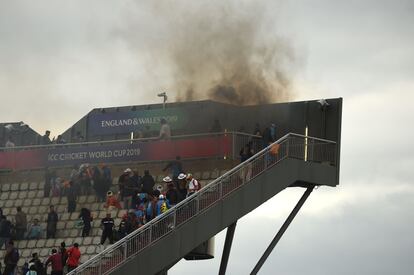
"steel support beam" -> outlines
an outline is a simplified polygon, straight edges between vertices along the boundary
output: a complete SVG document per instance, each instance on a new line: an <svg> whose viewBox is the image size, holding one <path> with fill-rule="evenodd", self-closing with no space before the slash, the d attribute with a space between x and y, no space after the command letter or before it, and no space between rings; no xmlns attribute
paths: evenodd
<svg viewBox="0 0 414 275"><path fill-rule="evenodd" d="M225 275L229 257L231 249L233 239L237 221L233 223L227 228L227 229L224 247L223 250L219 272L219 275Z"/></svg>
<svg viewBox="0 0 414 275"><path fill-rule="evenodd" d="M311 184L306 190L284 223L262 256L259 260L254 268L250 274L251 275L256 275L267 259L270 254L289 226L290 224L313 190L315 186Z"/></svg>

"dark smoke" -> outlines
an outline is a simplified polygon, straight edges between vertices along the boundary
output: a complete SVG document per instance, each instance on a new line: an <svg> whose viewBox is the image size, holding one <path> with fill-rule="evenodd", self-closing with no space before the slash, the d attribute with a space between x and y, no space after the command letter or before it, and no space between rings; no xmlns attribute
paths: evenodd
<svg viewBox="0 0 414 275"><path fill-rule="evenodd" d="M290 84L288 73L288 68L291 62L292 51L286 42L275 34L275 23L271 16L275 16L276 12L267 13L268 6L257 1L252 1L244 4L240 1L223 4L216 3L194 8L191 14L184 15L184 10L181 9L183 17L178 29L173 31L175 38L170 49L177 82L178 100L192 100L209 98L217 101L241 105L265 103L288 100Z"/></svg>
<svg viewBox="0 0 414 275"><path fill-rule="evenodd" d="M163 64L171 76L173 82L168 88L176 92L178 101L185 101L207 99L212 99L217 101L241 105L266 103L289 100L290 96L290 86L289 69L293 62L293 54L288 42L277 34L277 6L274 1L179 1L154 1L150 6L150 14L154 21L160 27L156 34L163 38L149 51L155 52L154 60ZM130 35L140 35L136 33Z"/></svg>

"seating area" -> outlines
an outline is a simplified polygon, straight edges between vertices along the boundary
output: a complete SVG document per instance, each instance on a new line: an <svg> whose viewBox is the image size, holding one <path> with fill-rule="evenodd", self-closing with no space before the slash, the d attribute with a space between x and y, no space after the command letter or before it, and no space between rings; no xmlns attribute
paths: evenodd
<svg viewBox="0 0 414 275"><path fill-rule="evenodd" d="M51 252L51 248L60 247L60 243L64 241L68 247L76 242L79 244L82 255L81 262L84 262L102 249L99 245L101 234L100 223L102 218L104 218L107 212L102 202L96 202L96 195L83 196L79 196L77 201L76 212L72 213L67 212L68 203L66 197L44 197L43 192L44 184L44 180L15 182L2 179L0 183L0 206L3 210L3 214L13 223L16 212L16 207L20 206L27 215L28 225L35 219L38 219L41 226L45 231L48 211L50 205L54 205L59 217L59 221L57 227L56 239L23 240L14 242L20 252L20 258L18 267L23 266L24 262L30 260L32 253L37 252L43 261ZM76 228L76 223L79 219L80 210L83 206L91 210L93 218L92 229L89 237L80 237L82 228ZM198 170L192 174L203 186L212 180L225 173L227 169L220 170L215 168L207 170ZM114 210L111 215L115 220L116 227L118 227L122 217L126 212L126 210ZM113 184L111 188L115 193L118 191L118 178L119 174L113 172ZM167 190L162 181L167 174L160 174L154 176L157 185L163 185L163 190ZM0 250L0 258L2 260L5 252L4 247Z"/></svg>

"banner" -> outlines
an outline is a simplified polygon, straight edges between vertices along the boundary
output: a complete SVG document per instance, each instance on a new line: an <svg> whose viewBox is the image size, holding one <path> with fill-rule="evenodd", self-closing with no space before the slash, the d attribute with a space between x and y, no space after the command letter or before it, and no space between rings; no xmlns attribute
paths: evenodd
<svg viewBox="0 0 414 275"><path fill-rule="evenodd" d="M189 139L163 141L139 142L121 144L66 147L51 148L28 150L0 152L0 169L14 169L18 170L27 169L34 169L48 167L55 167L73 165L79 165L85 163L113 163L172 160L179 156L183 159L221 157L231 155L232 141L231 136L212 136L210 137L201 137Z"/></svg>
<svg viewBox="0 0 414 275"><path fill-rule="evenodd" d="M183 109L177 108L169 108L165 109L143 110L120 112L98 113L89 114L88 121L88 134L91 136L117 134L123 134L140 131L159 131L161 126L160 123L162 118L166 120L172 130L185 128L189 120L187 114Z"/></svg>

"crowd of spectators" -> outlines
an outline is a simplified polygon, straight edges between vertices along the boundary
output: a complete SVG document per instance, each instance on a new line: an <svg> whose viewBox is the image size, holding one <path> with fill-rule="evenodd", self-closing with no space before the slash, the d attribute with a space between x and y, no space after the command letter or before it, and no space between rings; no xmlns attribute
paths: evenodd
<svg viewBox="0 0 414 275"><path fill-rule="evenodd" d="M111 170L106 164L94 165L83 164L78 167L74 166L67 179L57 176L55 170L47 168L45 174L44 197L66 196L68 203L65 211L70 213L75 212L79 195L96 196L96 202L102 203L107 215L100 221L102 232L100 244L103 248L106 242L112 243L124 237L166 211L173 206L200 189L200 184L190 173L186 174L181 163L180 156L166 165L162 171L171 175L163 178L164 186L157 185L149 170L145 170L143 176L139 175L138 170L126 168L119 177L117 187L112 185L113 178ZM56 238L57 233L57 224L61 213L57 213L54 205L50 205L46 219L42 221L36 218L29 223L27 216L21 207L17 207L13 220L5 216L0 207L0 248L6 247L6 255L4 259L6 273L15 268L17 264L16 257L12 257L13 253L20 254L12 241L17 240L37 240L43 238ZM71 249L63 251L62 247L53 249L49 257L41 261L36 253L32 254L34 258L23 267L24 274L46 274L46 268L49 263L52 267L52 274L62 274L65 264L68 271L79 264L80 254L77 242ZM93 220L96 219L90 209L83 207L80 211L79 220L74 224L77 228L82 227L81 236L86 237L90 235ZM117 225L112 214L117 213L116 209L125 209L125 213ZM45 228L41 227L42 222L46 222Z"/></svg>
<svg viewBox="0 0 414 275"><path fill-rule="evenodd" d="M143 176L139 175L138 170L126 168L118 179L118 190L114 190L111 170L106 164L94 165L85 164L78 166L74 166L67 178L58 177L54 169L46 169L45 175L44 196L67 197L67 212L72 213L76 211L79 196L86 196L95 195L97 202L102 203L107 212L105 217L100 221L102 232L100 243L103 247L107 241L112 244L117 240L121 239L153 219L184 199L198 191L201 187L199 182L190 173L186 173L179 156L173 161L169 162L162 170L170 175L163 178L166 188L156 184L154 179L149 170L144 170ZM4 259L5 267L4 274L10 274L15 268L19 259L19 253L12 240L51 238L56 238L59 216L54 206L50 205L46 221L46 228L42 228L41 221L35 219L29 224L26 215L21 208L17 206L14 223L6 217L0 208L0 248L6 247L6 253ZM79 245L75 242L70 249L66 250L66 244L62 242L61 247L52 249L50 256L42 262L34 252L32 259L24 265L23 274L46 274L47 265L52 265L52 274L63 274L64 266L69 271L77 267L80 259ZM81 237L89 236L92 228L91 223L95 218L90 209L83 207L80 212L79 219L75 226L82 228ZM276 127L273 123L262 131L257 123L253 134L261 137L260 147L264 147L276 140ZM240 162L247 161L259 148L253 148L253 142L249 142L240 151ZM45 145L54 143L59 144L66 143L60 135L56 140L50 140L50 130L43 135L40 144ZM168 124L163 120L159 138L164 139L169 139L171 134ZM127 210L117 225L114 219L113 214L118 209ZM221 131L220 122L216 120L211 130L213 132ZM246 179L250 177L248 168L247 174L242 176Z"/></svg>
<svg viewBox="0 0 414 275"><path fill-rule="evenodd" d="M48 266L51 266L51 275L62 275L66 272L73 270L80 264L80 260L81 254L78 243L74 243L72 247L66 249L66 245L63 241L58 248L54 248L51 250L51 254L42 261L39 257L37 253L32 253L32 258L28 261L25 262L21 268L21 274L26 275L47 275ZM15 274L20 257L20 252L15 246L13 240L9 240L6 245L6 249L4 259L5 266L2 274L7 275Z"/></svg>

